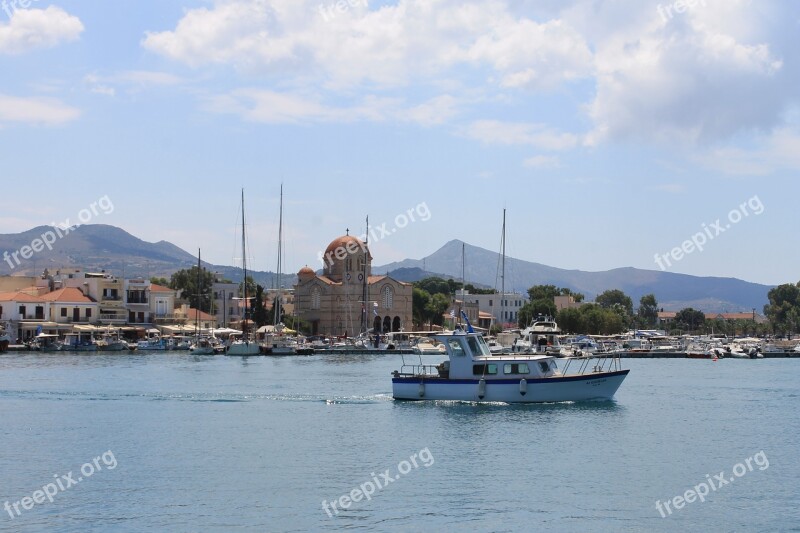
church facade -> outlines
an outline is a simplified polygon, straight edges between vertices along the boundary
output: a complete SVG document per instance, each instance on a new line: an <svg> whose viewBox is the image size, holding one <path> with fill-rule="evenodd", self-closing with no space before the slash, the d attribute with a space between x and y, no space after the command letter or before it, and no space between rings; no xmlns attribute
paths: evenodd
<svg viewBox="0 0 800 533"><path fill-rule="evenodd" d="M372 275L372 257L367 245L348 231L346 235L334 239L328 246L323 256L323 271L320 276L307 266L300 269L295 287L295 314L311 324L311 335L346 336L354 337L365 330L377 332L410 331L412 327L412 284L398 281L387 275Z"/></svg>

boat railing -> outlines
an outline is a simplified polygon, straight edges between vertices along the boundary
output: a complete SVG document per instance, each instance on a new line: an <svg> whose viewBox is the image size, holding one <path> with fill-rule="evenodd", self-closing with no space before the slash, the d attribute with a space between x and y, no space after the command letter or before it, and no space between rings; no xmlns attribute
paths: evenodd
<svg viewBox="0 0 800 533"><path fill-rule="evenodd" d="M440 367L437 365L427 365L422 362L421 354L401 354L402 363L400 371L396 371L392 374L396 376L428 376L435 377L440 375ZM416 361L406 362L405 357L407 355L416 355L418 362Z"/></svg>
<svg viewBox="0 0 800 533"><path fill-rule="evenodd" d="M622 370L622 365L619 353L602 352L580 357L567 358L565 366L561 371L562 375L566 375L574 360L579 367L575 373L581 375L595 373L618 371Z"/></svg>

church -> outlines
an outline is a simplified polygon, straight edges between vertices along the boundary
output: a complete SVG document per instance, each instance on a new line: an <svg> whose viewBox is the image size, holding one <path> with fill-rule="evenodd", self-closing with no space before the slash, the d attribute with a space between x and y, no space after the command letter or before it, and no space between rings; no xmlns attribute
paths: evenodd
<svg viewBox="0 0 800 533"><path fill-rule="evenodd" d="M300 269L295 287L295 312L298 317L311 324L311 335L346 336L354 337L366 329L384 333L388 332L412 330L412 284L398 281L387 275L372 275L372 257L367 245L360 238L349 235L349 229L346 234L333 240L328 246L322 258L324 266L322 274L318 275L307 266Z"/></svg>

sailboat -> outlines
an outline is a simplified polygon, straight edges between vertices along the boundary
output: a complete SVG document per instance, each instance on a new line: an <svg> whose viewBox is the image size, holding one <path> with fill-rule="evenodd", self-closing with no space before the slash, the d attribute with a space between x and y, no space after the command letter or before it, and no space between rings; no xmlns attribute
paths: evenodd
<svg viewBox="0 0 800 533"><path fill-rule="evenodd" d="M297 355L297 344L295 339L286 337L283 333L284 325L280 322L282 297L281 285L282 271L282 237L283 231L282 227L283 211L283 186L281 183L280 194L279 225L278 240L278 247L277 282L273 285L276 289L276 295L272 305L274 305L273 312L274 319L273 324L274 329L271 346L268 351L273 355Z"/></svg>
<svg viewBox="0 0 800 533"><path fill-rule="evenodd" d="M195 324L195 338L190 348L190 352L194 355L215 355L215 349L210 339L200 337L200 329L199 325L200 319L200 315L202 304L202 294L201 290L202 282L202 275L200 253L200 249L198 249L198 277L197 281L198 299Z"/></svg>
<svg viewBox="0 0 800 533"><path fill-rule="evenodd" d="M250 338L248 331L248 309L249 301L247 285L246 250L245 216L244 201L244 192L242 188L241 199L242 221L242 257L243 279L243 293L244 309L242 323L242 338L234 341L229 345L226 354L233 356L247 356L260 354L260 348L258 344L255 340Z"/></svg>

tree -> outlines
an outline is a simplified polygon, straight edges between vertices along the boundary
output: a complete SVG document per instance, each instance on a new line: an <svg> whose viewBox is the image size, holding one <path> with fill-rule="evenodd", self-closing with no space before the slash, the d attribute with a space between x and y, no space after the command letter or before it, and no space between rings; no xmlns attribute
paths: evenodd
<svg viewBox="0 0 800 533"><path fill-rule="evenodd" d="M532 323L534 319L540 316L555 316L556 312L556 308L552 299L542 298L524 304L518 311L518 323L519 327L526 327Z"/></svg>
<svg viewBox="0 0 800 533"><path fill-rule="evenodd" d="M264 289L259 283L256 287L252 307L252 319L257 328L266 325L268 321L267 311L265 306Z"/></svg>
<svg viewBox="0 0 800 533"><path fill-rule="evenodd" d="M789 284L783 284L773 288L768 293L769 303L764 308L765 315L770 321L775 332L790 332L797 331L800 326L800 281L797 285Z"/></svg>
<svg viewBox="0 0 800 533"><path fill-rule="evenodd" d="M633 314L633 306L631 298L626 295L623 291L616 289L611 290L607 290L596 297L595 301L602 307L607 309L611 308L616 304L620 304L626 311L627 315L632 316Z"/></svg>
<svg viewBox="0 0 800 533"><path fill-rule="evenodd" d="M423 325L428 321L428 313L427 308L431 298L430 293L423 289L415 286L412 290L412 316L417 329L423 329Z"/></svg>
<svg viewBox="0 0 800 533"><path fill-rule="evenodd" d="M170 282L165 278L163 277L155 277L155 276L150 278L151 285L152 284L154 284L166 287L168 287Z"/></svg>
<svg viewBox="0 0 800 533"><path fill-rule="evenodd" d="M214 274L203 269L200 273L200 284L198 288L198 270L195 265L189 269L183 269L176 272L172 275L168 285L172 290L182 291L182 297L188 299L190 307L213 314L211 294L211 288L214 281Z"/></svg>
<svg viewBox="0 0 800 533"><path fill-rule="evenodd" d="M248 297L253 297L256 291L256 284L252 276L248 275L246 279L247 287L247 293ZM240 282L238 292L239 290L239 297L242 298L244 297L244 282Z"/></svg>
<svg viewBox="0 0 800 533"><path fill-rule="evenodd" d="M443 315L451 305L451 301L449 297L444 294L439 293L432 295L431 299L426 306L426 312L429 323L439 325L443 325L444 319Z"/></svg>
<svg viewBox="0 0 800 533"><path fill-rule="evenodd" d="M560 328L563 332L575 334L586 332L585 320L579 308L565 308L558 312L557 317L557 322Z"/></svg>
<svg viewBox="0 0 800 533"><path fill-rule="evenodd" d="M676 314L675 320L676 328L694 331L703 328L705 323L705 315L703 312L689 308L684 308Z"/></svg>
<svg viewBox="0 0 800 533"><path fill-rule="evenodd" d="M641 297L639 308L637 314L641 325L646 328L652 328L656 325L658 314L658 304L654 294L648 294Z"/></svg>

